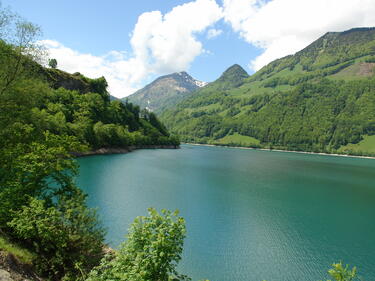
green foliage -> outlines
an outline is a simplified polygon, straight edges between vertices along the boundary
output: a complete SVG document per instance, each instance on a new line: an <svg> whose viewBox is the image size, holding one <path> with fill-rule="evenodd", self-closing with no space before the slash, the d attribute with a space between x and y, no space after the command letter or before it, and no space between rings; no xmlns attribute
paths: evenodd
<svg viewBox="0 0 375 281"><path fill-rule="evenodd" d="M86 78L86 82L88 80L89 83L93 92L98 93L102 96L105 101L108 102L109 100L109 96L107 90L108 85L106 79L103 77L101 77L97 79L90 79Z"/></svg>
<svg viewBox="0 0 375 281"><path fill-rule="evenodd" d="M122 126L113 124L104 124L99 121L94 125L93 129L96 139L97 145L100 147L109 147L113 146L118 147L127 147L135 144L135 140L133 136L129 132L127 129Z"/></svg>
<svg viewBox="0 0 375 281"><path fill-rule="evenodd" d="M57 60L55 59L50 59L48 63L48 64L50 67L55 69L56 67L57 69Z"/></svg>
<svg viewBox="0 0 375 281"><path fill-rule="evenodd" d="M35 262L37 266L38 271L52 279L57 280L63 277L67 280L77 280L76 275L86 273L101 259L104 234L102 228L98 225L97 218L94 211L86 207L85 202L85 196L82 192L75 188L70 187L63 190L58 190L55 195L53 200L40 200L35 198L31 198L28 205L23 206L22 209L16 212L13 219L8 224L14 231L18 238L23 239L25 243L30 243L32 249L37 255Z"/></svg>
<svg viewBox="0 0 375 281"><path fill-rule="evenodd" d="M91 272L87 281L128 280L139 281L182 280L188 280L190 279L177 273L176 267L181 258L181 254L183 249L183 242L185 235L185 223L184 219L178 216L178 212L170 213L172 212L163 209L160 215L156 210L151 208L148 217L138 217L131 226L126 240L121 246L119 251L112 256L108 256L102 260L101 264Z"/></svg>
<svg viewBox="0 0 375 281"><path fill-rule="evenodd" d="M237 133L232 134L234 135L227 135L224 137L220 139L218 139L214 141L209 142L210 144L221 145L238 146L247 147L251 147L255 148L260 146L260 141L254 138L246 136L243 136Z"/></svg>
<svg viewBox="0 0 375 281"><path fill-rule="evenodd" d="M28 112L32 117L32 110L25 110L20 116L16 115L14 120L3 126L0 139L2 146L0 153L1 166L0 171L0 199L2 203L0 207L0 230L4 231L14 239L21 240L23 245L37 256L33 261L38 271L54 279L71 274L75 275L74 266L79 263L83 271L87 271L100 260L103 240L102 230L97 225L96 215L85 206L85 196L73 185L72 178L77 172L76 165L71 158L70 151L77 151L81 149L81 144L72 136L59 136L46 131L40 134L32 122L28 124Z"/></svg>
<svg viewBox="0 0 375 281"><path fill-rule="evenodd" d="M342 262L338 263L336 263L332 264L332 268L329 270L328 271L329 275L333 278L334 281L350 281L359 280L361 279L357 278L356 273L357 272L356 267L354 267L351 269L350 270L349 265L343 266ZM327 280L330 281L332 280Z"/></svg>
<svg viewBox="0 0 375 281"><path fill-rule="evenodd" d="M71 160L69 151L73 150L79 150L81 145L71 137L63 136L57 136L46 132L43 138L33 140L29 143L14 143L14 145L3 146L0 157L2 163L0 171L0 199L2 203L0 206L0 228L6 227L6 223L11 219L13 214L11 210L19 210L28 200L28 196L46 196L58 189L72 184L71 180L71 176L76 174L76 164ZM21 127L21 131L13 131L21 137L23 133L34 133L28 126L26 132Z"/></svg>

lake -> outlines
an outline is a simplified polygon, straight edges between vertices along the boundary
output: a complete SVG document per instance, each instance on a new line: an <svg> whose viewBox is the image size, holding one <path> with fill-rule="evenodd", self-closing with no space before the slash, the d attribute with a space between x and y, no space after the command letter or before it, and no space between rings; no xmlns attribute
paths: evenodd
<svg viewBox="0 0 375 281"><path fill-rule="evenodd" d="M212 281L315 281L328 279L327 270L333 262L343 261L358 267L359 275L366 281L375 280L375 160L281 152L187 145L182 145L182 149L138 150L128 154L96 156L77 159L80 165L80 175L77 180L80 187L89 194L88 202L91 207L97 208L104 225L108 229L107 242L115 248L123 240L129 226L136 216L147 215L147 207L179 209L187 224L187 237L185 241L183 258L180 265L180 272L189 275L195 280L206 278Z"/></svg>

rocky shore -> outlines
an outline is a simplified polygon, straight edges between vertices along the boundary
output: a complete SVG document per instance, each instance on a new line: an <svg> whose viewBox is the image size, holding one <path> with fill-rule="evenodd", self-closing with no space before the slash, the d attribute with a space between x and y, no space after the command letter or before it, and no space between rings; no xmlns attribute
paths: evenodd
<svg viewBox="0 0 375 281"><path fill-rule="evenodd" d="M180 147L181 146L171 145L145 145L143 146L130 146L126 148L101 148L96 150L84 152L72 152L72 155L76 157L80 157L98 155L118 154L122 154L131 152L138 149L179 149Z"/></svg>

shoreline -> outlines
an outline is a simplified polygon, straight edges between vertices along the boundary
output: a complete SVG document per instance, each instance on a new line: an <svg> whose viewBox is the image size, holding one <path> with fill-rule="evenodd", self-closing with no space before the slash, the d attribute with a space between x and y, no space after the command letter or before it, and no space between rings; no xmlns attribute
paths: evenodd
<svg viewBox="0 0 375 281"><path fill-rule="evenodd" d="M188 143L180 143L183 144L193 145L200 146L223 147L227 148L244 149L252 150L271 151L281 152L296 153L304 154L319 155L324 156L345 157L355 158L366 159L375 159L375 157L373 156L362 156L358 155L340 154L334 153L330 154L330 153L317 152L299 151L288 150L276 149L258 148L244 147L238 146L220 145L208 144Z"/></svg>
<svg viewBox="0 0 375 281"><path fill-rule="evenodd" d="M130 146L126 148L102 148L94 150L83 152L73 152L71 153L75 158L90 156L101 155L122 154L130 153L131 152L140 149L178 149L181 147L178 145L146 145L142 146Z"/></svg>

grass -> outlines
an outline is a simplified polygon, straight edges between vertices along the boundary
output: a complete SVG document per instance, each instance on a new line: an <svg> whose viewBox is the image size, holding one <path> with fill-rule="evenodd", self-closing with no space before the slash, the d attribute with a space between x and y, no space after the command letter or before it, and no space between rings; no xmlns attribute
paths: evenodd
<svg viewBox="0 0 375 281"><path fill-rule="evenodd" d="M226 136L213 142L213 144L228 145L247 146L256 146L260 145L260 141L252 137L241 135L237 133L234 133L236 134Z"/></svg>
<svg viewBox="0 0 375 281"><path fill-rule="evenodd" d="M207 112L211 110L220 109L221 106L219 105L221 104L215 103L212 104L204 106L200 106L197 111L203 111Z"/></svg>
<svg viewBox="0 0 375 281"><path fill-rule="evenodd" d="M345 153L346 152L353 152L360 153L358 152L367 153L371 153L371 154L375 153L375 135L369 136L365 135L363 140L356 144L349 144L345 146L342 146L339 150L339 152Z"/></svg>
<svg viewBox="0 0 375 281"><path fill-rule="evenodd" d="M35 256L32 253L25 249L9 241L9 240L2 236L0 236L0 250L7 252L14 255L16 257L23 263L32 264L32 262Z"/></svg>

